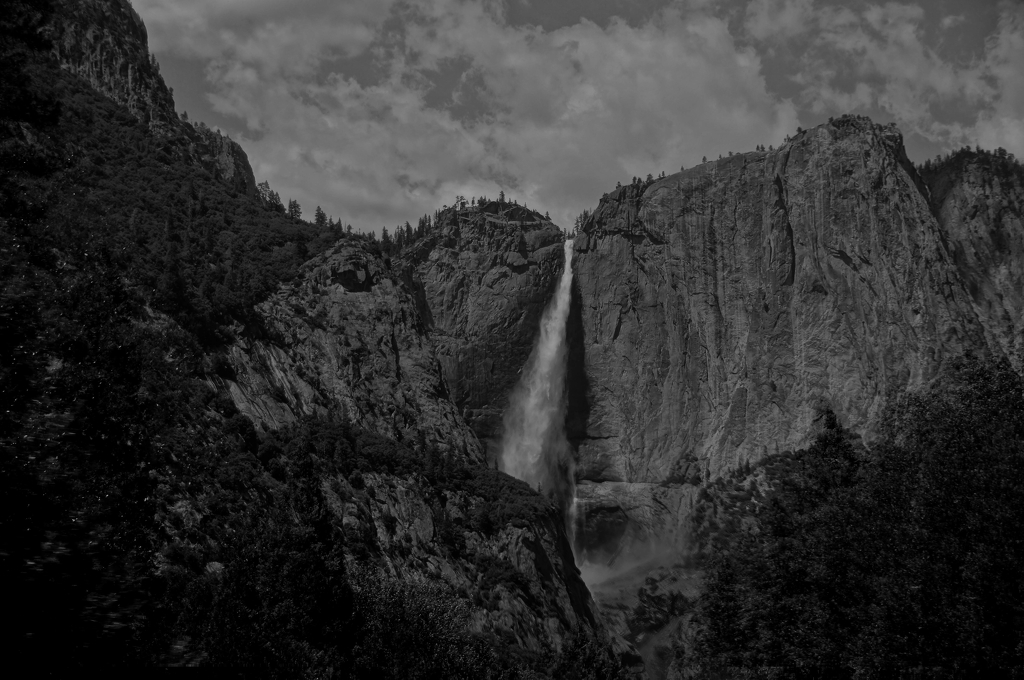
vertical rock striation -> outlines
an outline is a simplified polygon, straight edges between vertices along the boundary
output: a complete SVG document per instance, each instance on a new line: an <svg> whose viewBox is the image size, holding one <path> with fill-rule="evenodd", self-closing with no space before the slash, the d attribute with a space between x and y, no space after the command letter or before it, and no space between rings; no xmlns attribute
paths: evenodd
<svg viewBox="0 0 1024 680"><path fill-rule="evenodd" d="M159 66L149 52L147 31L140 17L127 0L58 0L57 19L52 28L55 55L62 67L88 81L94 88L125 107L140 120L149 123L169 123L177 120L172 95L159 73Z"/></svg>
<svg viewBox="0 0 1024 680"><path fill-rule="evenodd" d="M776 151L740 154L683 171L650 184L628 186L606 195L576 241L579 296L573 352L584 367L585 385L570 396L572 412L585 414L571 423L570 438L577 444L580 476L584 510L607 519L636 506L646 510L632 517L634 539L667 529L681 542L694 485L748 461L805 444L818 409L832 407L845 425L869 439L888 390L919 386L931 378L944 360L972 348L986 348L985 336L1001 339L993 347L1007 348L1013 325L1002 319L983 323L967 290L942 228L932 212L922 180L906 157L898 130L846 117L801 133ZM1020 317L1016 302L1008 298L1003 308Z"/></svg>
<svg viewBox="0 0 1024 680"><path fill-rule="evenodd" d="M178 119L172 93L159 73L159 64L149 51L147 30L138 14L127 0L57 0L58 10L49 30L54 43L54 56L62 68L79 76L91 84L94 89L127 108L136 118L166 140L189 140L185 146L190 161L204 168L234 191L251 196L256 196L256 183L246 153L236 142L201 123L194 126Z"/></svg>
<svg viewBox="0 0 1024 680"><path fill-rule="evenodd" d="M941 229L948 241L952 259L968 292L972 306L983 326L989 344L1002 350L1019 370L1024 359L1024 334L1020 325L1024 310L1024 172L1003 155L960 151L946 164L927 174L932 204Z"/></svg>

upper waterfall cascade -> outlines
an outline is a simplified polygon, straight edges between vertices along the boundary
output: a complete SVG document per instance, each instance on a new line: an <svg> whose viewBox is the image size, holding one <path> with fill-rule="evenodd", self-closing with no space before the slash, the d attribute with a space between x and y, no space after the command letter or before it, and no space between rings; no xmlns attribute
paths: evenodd
<svg viewBox="0 0 1024 680"><path fill-rule="evenodd" d="M571 510L574 494L574 462L571 448L566 437L565 422L567 400L565 390L567 360L566 327L571 298L573 241L568 239L564 245L564 267L555 296L545 309L541 320L539 337L518 383L511 396L509 406L504 415L504 428L501 446L501 464L503 471L554 497L565 510Z"/></svg>

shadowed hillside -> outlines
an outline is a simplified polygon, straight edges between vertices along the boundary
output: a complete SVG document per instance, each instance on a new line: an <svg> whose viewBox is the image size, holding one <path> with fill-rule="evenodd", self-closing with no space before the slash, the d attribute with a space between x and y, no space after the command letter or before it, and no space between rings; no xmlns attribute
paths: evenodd
<svg viewBox="0 0 1024 680"><path fill-rule="evenodd" d="M0 140L0 343L3 570L20 595L10 612L20 631L5 640L9 659L17 665L89 668L190 665L258 669L276 677L564 677L569 660L588 659L583 678L621 672L580 579L555 506L518 481L478 464L479 444L452 404L414 297L377 242L318 217L312 224L286 212L269 187L258 192L244 152L221 134L177 118L137 14L122 0L54 3L26 0L5 6L2 29ZM278 384L260 374L308 358L320 361L333 346L338 362L333 385L310 373Z"/></svg>

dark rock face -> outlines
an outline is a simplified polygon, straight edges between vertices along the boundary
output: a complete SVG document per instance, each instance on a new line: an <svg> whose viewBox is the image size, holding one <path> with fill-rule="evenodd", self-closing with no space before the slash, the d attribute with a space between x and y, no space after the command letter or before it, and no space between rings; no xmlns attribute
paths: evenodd
<svg viewBox="0 0 1024 680"><path fill-rule="evenodd" d="M171 91L160 76L158 64L149 52L147 31L140 17L127 0L57 0L58 10L50 30L54 45L54 56L63 68L85 79L98 91L125 107L139 120L149 125L153 132L165 138L188 138L189 161L201 166L236 192L251 196L256 196L256 183L246 154L237 143L201 123L194 126L178 120Z"/></svg>
<svg viewBox="0 0 1024 680"><path fill-rule="evenodd" d="M606 515L610 504L627 512L639 537L671 533L682 544L693 486L747 461L805 445L818 409L831 406L846 426L870 439L888 390L920 386L930 379L944 360L973 348L1004 352L1019 342L1020 257L991 255L1001 243L1020 250L1020 224L1007 220L1001 231L989 229L986 217L965 226L959 216L982 195L981 182L966 172L940 202L938 222L930 207L924 183L906 159L898 130L848 116L800 134L776 151L741 154L693 168L647 185L625 187L605 197L575 242L579 309L572 350L585 373L584 393L569 396L579 404L569 434L578 447L579 477L601 483L580 486L583 527L588 508ZM991 212L1001 199L997 196L984 208Z"/></svg>
<svg viewBox="0 0 1024 680"><path fill-rule="evenodd" d="M190 151L192 162L203 167L217 179L237 193L252 197L256 196L257 192L255 178L247 156L239 144L220 132L210 129L201 123L186 131L191 140Z"/></svg>
<svg viewBox="0 0 1024 680"><path fill-rule="evenodd" d="M331 416L410 445L428 445L476 460L482 457L481 445L450 401L432 341L420 320L414 300L384 261L362 244L343 241L305 265L302 277L257 307L270 333L270 339L243 339L229 350L236 378L225 382L238 408L262 429L274 429L292 423L301 415Z"/></svg>
<svg viewBox="0 0 1024 680"><path fill-rule="evenodd" d="M509 205L510 215L498 210L448 210L442 213L429 238L420 243L411 257L421 288L424 310L452 399L476 434L483 440L494 443L500 435L502 417L508 397L534 345L541 316L561 273L563 232L554 225L522 207Z"/></svg>
<svg viewBox="0 0 1024 680"><path fill-rule="evenodd" d="M520 646L533 652L558 651L571 632L583 628L602 632L593 600L578 575L564 530L553 506L549 518L520 526L510 524L490 535L471 529L460 532L465 545L456 553L446 546L429 503L436 492L417 479L371 474L366 476L367 494L355 490L346 482L323 483L332 514L350 535L366 535L368 530L380 552L388 575L413 578L425 576L443 581L475 603L469 624L470 631L514 638ZM461 526L468 526L482 499L460 492L445 492L444 514ZM520 577L515 582L487 583L486 564L498 564Z"/></svg>
<svg viewBox="0 0 1024 680"><path fill-rule="evenodd" d="M1003 351L1020 370L1024 340L1020 325L1024 308L1024 178L1020 171L1007 167L996 158L966 156L955 158L951 164L929 179L933 207L942 232L947 238L952 259L969 295L973 309L984 328L987 342Z"/></svg>

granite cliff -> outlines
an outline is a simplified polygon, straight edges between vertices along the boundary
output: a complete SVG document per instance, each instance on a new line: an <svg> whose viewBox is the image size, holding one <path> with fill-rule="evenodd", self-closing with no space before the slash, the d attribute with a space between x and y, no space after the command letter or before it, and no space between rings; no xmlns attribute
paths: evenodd
<svg viewBox="0 0 1024 680"><path fill-rule="evenodd" d="M405 257L414 269L412 276L418 289L423 317L434 342L451 398L475 433L487 444L496 444L507 399L532 349L542 313L555 286L562 267L562 245L564 237L560 229L539 214L514 204L492 202L463 210L449 209L441 212L431 233Z"/></svg>
<svg viewBox="0 0 1024 680"><path fill-rule="evenodd" d="M332 417L411 445L434 447L469 460L482 460L483 450L451 401L433 343L417 311L416 302L392 268L366 243L341 242L305 265L299 279L277 292L257 308L267 330L266 338L244 338L227 350L232 368L230 377L217 380L230 392L238 408L262 430L275 430L293 423L300 417Z"/></svg>
<svg viewBox="0 0 1024 680"><path fill-rule="evenodd" d="M246 154L237 143L201 123L194 126L179 119L174 107L173 93L160 75L159 64L149 51L147 30L139 15L127 0L57 0L54 20L48 28L48 36L53 42L53 54L62 68L86 80L98 91L122 105L156 134L164 139L189 140L185 151L189 161L206 169L217 179L239 193L256 196L256 183Z"/></svg>
<svg viewBox="0 0 1024 680"><path fill-rule="evenodd" d="M440 354L415 296L420 289L407 265L381 256L370 242L350 237L305 264L299 278L257 307L265 332L241 338L227 349L210 384L229 394L237 408L265 433L273 433L306 420L336 421L406 447L419 459L435 456L473 467L478 475L510 479L484 467L484 448L453 401ZM342 477L320 479L325 502L352 543L367 542L379 557L374 566L381 576L412 582L439 580L471 604L470 631L496 636L534 654L559 653L567 639L585 629L611 645L578 570L557 508L517 482L543 511L483 520L496 500L477 490L482 481L456 489L439 487L418 475L365 473L365 490ZM626 645L620 651L624 659L637 663ZM427 266L441 267L436 256ZM436 251L443 238L429 244Z"/></svg>
<svg viewBox="0 0 1024 680"><path fill-rule="evenodd" d="M984 329L988 345L1003 351L1019 371L1021 366L1024 335L1020 325L1024 308L1024 173L1004 152L980 153L960 149L948 162L932 167L931 161L925 165L922 172L929 187L932 206L941 231L946 239L952 260L968 292L973 309Z"/></svg>
<svg viewBox="0 0 1024 680"><path fill-rule="evenodd" d="M993 193L983 175L967 167L939 180L933 193L907 158L897 129L848 116L800 133L777 150L739 154L691 168L651 183L623 187L605 196L575 242L578 292L574 352L585 377L570 387L571 437L577 446L584 532L595 544L641 541L657 534L680 548L686 545L687 519L698 486L746 463L806 445L817 412L831 407L846 426L869 441L888 392L924 386L946 360L968 351L1005 353L1019 344L1020 219L1019 184Z"/></svg>
<svg viewBox="0 0 1024 680"><path fill-rule="evenodd" d="M167 124L177 120L172 94L159 74L159 65L149 52L147 31L139 15L127 0L109 2L60 0L51 29L54 55L63 68L85 79L96 89L127 108L136 117L148 123Z"/></svg>

